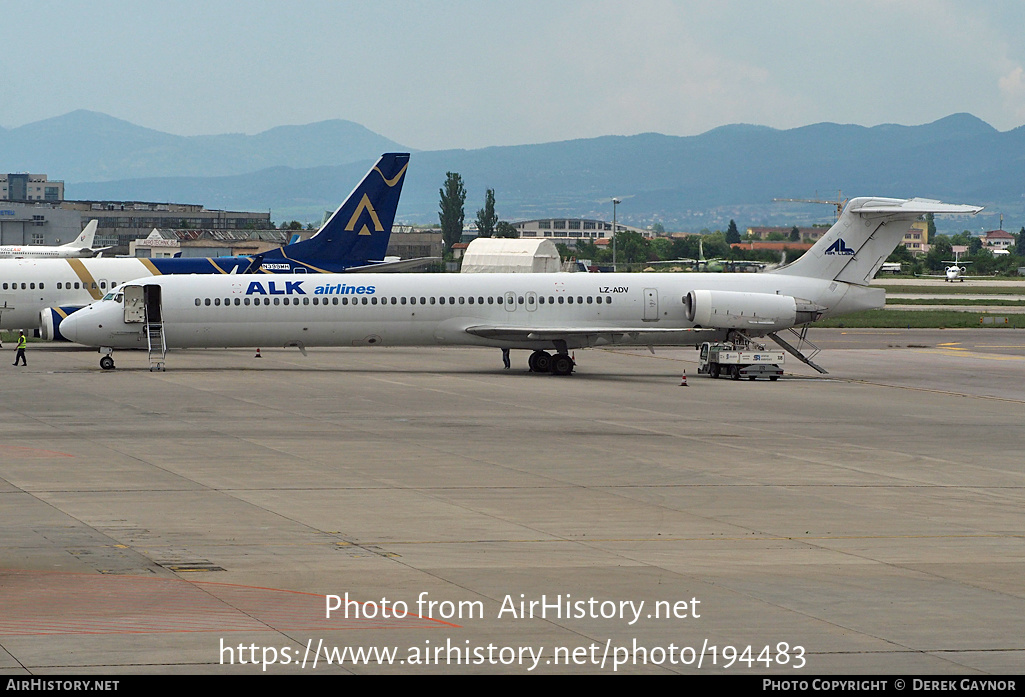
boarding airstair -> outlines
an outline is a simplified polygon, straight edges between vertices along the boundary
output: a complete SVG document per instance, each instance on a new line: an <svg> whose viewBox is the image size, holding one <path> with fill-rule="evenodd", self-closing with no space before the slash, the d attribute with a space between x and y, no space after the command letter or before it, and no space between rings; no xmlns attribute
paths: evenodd
<svg viewBox="0 0 1025 697"><path fill-rule="evenodd" d="M148 344L148 355L150 371L165 371L165 366L166 344L164 338L163 323L147 321L146 328L146 332Z"/></svg>

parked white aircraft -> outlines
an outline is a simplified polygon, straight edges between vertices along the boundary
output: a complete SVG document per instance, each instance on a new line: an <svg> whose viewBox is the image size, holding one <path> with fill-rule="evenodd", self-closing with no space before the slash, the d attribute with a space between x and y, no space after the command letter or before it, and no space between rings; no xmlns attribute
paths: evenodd
<svg viewBox="0 0 1025 697"><path fill-rule="evenodd" d="M92 249L98 221L92 220L86 226L75 240L66 244L57 246L23 245L0 245L0 259L28 259L51 258L90 258L111 247L105 247L98 249Z"/></svg>
<svg viewBox="0 0 1025 697"><path fill-rule="evenodd" d="M652 345L687 345L709 340L746 339L768 335L801 359L810 362L776 333L828 317L884 306L885 290L867 285L916 218L925 213L975 214L982 208L921 199L860 198L851 200L829 232L801 258L785 267L761 274L679 273L651 274L477 274L397 275L368 274L256 277L169 277L140 279L127 284L65 320L62 330L69 340L102 348L101 368L113 368L113 348L148 348L161 368L165 348L205 347L401 345L405 346L470 345L534 350L529 363L534 371L568 375L574 368L569 349L615 344Z"/></svg>

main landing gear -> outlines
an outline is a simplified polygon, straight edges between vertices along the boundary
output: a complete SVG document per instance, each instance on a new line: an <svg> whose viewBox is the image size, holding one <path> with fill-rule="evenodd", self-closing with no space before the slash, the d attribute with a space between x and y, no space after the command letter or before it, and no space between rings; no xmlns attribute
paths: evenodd
<svg viewBox="0 0 1025 697"><path fill-rule="evenodd" d="M573 360L567 353L561 352L553 356L545 351L537 350L532 353L528 360L528 365L531 372L536 373L549 373L555 375L568 375L572 374L575 364Z"/></svg>

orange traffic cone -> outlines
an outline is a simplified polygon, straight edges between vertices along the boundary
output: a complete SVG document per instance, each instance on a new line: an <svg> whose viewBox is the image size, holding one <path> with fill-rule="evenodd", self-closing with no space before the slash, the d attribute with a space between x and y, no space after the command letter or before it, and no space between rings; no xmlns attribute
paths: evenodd
<svg viewBox="0 0 1025 697"><path fill-rule="evenodd" d="M260 353L260 348L257 348L254 358L262 358L261 351Z"/></svg>
<svg viewBox="0 0 1025 697"><path fill-rule="evenodd" d="M682 376L682 380L680 386L688 386L686 373L684 369Z"/></svg>

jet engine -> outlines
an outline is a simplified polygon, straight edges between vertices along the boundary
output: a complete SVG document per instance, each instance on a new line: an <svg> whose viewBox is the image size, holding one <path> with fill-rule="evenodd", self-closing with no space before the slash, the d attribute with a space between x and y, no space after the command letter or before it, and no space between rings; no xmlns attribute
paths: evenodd
<svg viewBox="0 0 1025 697"><path fill-rule="evenodd" d="M689 291L684 301L687 320L700 327L713 328L759 330L772 331L813 321L820 317L824 309L806 301L790 296L763 293L703 290Z"/></svg>
<svg viewBox="0 0 1025 697"><path fill-rule="evenodd" d="M64 306L62 307L51 307L45 308L40 311L40 336L43 340L52 341L68 341L60 332L60 324L67 316L80 309L80 306Z"/></svg>

